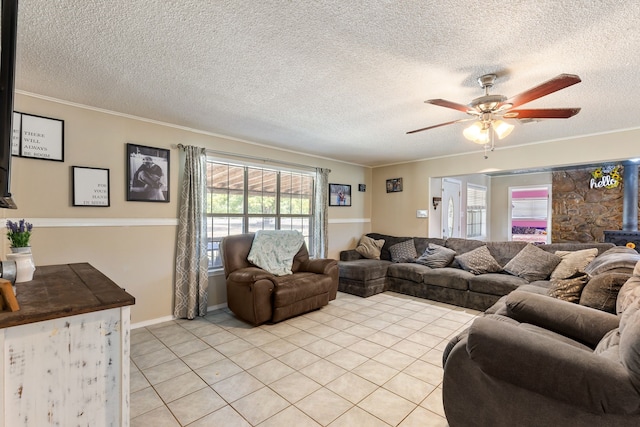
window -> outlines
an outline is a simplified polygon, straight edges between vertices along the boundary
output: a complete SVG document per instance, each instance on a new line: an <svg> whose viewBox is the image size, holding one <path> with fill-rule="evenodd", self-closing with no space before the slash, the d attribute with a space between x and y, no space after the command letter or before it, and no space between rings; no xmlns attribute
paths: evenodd
<svg viewBox="0 0 640 427"><path fill-rule="evenodd" d="M468 184L467 189L467 238L474 238L481 239L486 237L486 233L487 191L486 187L479 186Z"/></svg>
<svg viewBox="0 0 640 427"><path fill-rule="evenodd" d="M542 187L510 187L511 214L510 217L510 240L517 241L524 241L532 243L546 243L551 240L549 235L550 223L550 204L549 202L550 186L544 186Z"/></svg>
<svg viewBox="0 0 640 427"><path fill-rule="evenodd" d="M314 179L312 174L284 170L270 169L238 164L232 164L209 160L207 164L207 223L209 268L221 268L222 264L219 251L219 244L224 236L260 230L297 230L302 233L309 249L313 215L313 199Z"/></svg>

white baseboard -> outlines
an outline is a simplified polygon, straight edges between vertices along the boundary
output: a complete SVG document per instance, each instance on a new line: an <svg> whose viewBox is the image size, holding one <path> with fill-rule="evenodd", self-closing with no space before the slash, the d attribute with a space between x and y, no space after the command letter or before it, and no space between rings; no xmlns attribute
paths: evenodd
<svg viewBox="0 0 640 427"><path fill-rule="evenodd" d="M131 330L135 329L150 326L161 323L171 321L177 318L172 315L170 316L166 316L145 321L136 323L131 325ZM207 312L210 312L221 309L228 307L226 303L221 303L207 308Z"/></svg>

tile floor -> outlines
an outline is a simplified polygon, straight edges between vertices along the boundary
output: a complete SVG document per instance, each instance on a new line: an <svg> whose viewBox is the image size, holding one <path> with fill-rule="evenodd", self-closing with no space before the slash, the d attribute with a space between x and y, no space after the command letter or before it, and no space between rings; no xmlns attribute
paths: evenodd
<svg viewBox="0 0 640 427"><path fill-rule="evenodd" d="M442 404L442 352L451 337L467 327L479 312L472 310L389 292L367 298L339 293L337 299L321 309L277 324L253 327L237 319L227 310L218 310L195 320L176 320L133 330L131 338L131 427L276 426L373 426L447 426Z"/></svg>

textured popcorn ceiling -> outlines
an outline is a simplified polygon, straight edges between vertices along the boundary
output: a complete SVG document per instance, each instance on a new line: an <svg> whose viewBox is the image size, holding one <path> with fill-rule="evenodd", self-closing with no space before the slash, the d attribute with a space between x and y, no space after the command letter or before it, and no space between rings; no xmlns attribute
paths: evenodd
<svg viewBox="0 0 640 427"><path fill-rule="evenodd" d="M483 94L476 77L492 71L500 76L491 92L512 96L562 73L578 74L583 82L525 105L532 108L583 107L575 118L520 124L499 147L640 127L640 1L487 0L483 1L301 0L20 0L16 86L19 90L277 147L367 165L377 165L479 150L478 146L464 139L462 123L411 135L405 131L466 117L462 112L425 104L425 99L442 98L464 104ZM113 140L115 148L125 141Z"/></svg>

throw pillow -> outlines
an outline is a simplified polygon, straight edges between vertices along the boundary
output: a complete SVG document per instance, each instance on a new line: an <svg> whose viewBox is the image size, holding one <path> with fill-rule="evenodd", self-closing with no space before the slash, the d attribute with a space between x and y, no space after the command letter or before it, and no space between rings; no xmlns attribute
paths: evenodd
<svg viewBox="0 0 640 427"><path fill-rule="evenodd" d="M415 262L432 268L440 268L448 266L453 260L456 254L454 250L438 245L431 243L429 243L425 251Z"/></svg>
<svg viewBox="0 0 640 427"><path fill-rule="evenodd" d="M500 272L502 269L496 260L495 260L486 246L481 246L471 251L455 257L455 258L463 269L476 275L487 273L491 273Z"/></svg>
<svg viewBox="0 0 640 427"><path fill-rule="evenodd" d="M413 238L396 244L390 247L389 249L391 256L392 262L396 263L405 262L413 262L417 258L417 254L414 243Z"/></svg>
<svg viewBox="0 0 640 427"><path fill-rule="evenodd" d="M616 313L616 301L621 288L630 277L630 275L622 273L608 273L606 274L601 274L591 278L584 288L580 299L579 304L611 313Z"/></svg>
<svg viewBox="0 0 640 427"><path fill-rule="evenodd" d="M632 304L638 299L640 299L640 263L639 261L635 268L633 276L627 280L620 290L616 302L616 312L619 316L624 312L626 308Z"/></svg>
<svg viewBox="0 0 640 427"><path fill-rule="evenodd" d="M577 273L574 277L559 279L552 279L552 284L547 293L549 296L569 302L573 303L577 303L580 301L580 297L583 290L588 281L588 276L584 273Z"/></svg>
<svg viewBox="0 0 640 427"><path fill-rule="evenodd" d="M370 259L380 259L381 249L386 241L382 239L376 240L371 238L365 235L363 235L358 245L355 250L364 257Z"/></svg>
<svg viewBox="0 0 640 427"><path fill-rule="evenodd" d="M584 271L592 277L607 272L612 272L632 274L635 266L640 260L640 254L633 249L625 247L617 246L606 251L595 258L592 262L588 264Z"/></svg>
<svg viewBox="0 0 640 427"><path fill-rule="evenodd" d="M556 251L555 255L561 256L562 260L551 274L551 279L564 279L572 277L577 273L583 273L586 266L598 255L598 248L592 248L576 251Z"/></svg>
<svg viewBox="0 0 640 427"><path fill-rule="evenodd" d="M530 282L547 279L556 267L561 261L560 257L545 251L531 244L527 244L518 254L505 265L504 270L511 274L522 278Z"/></svg>

